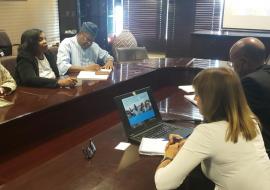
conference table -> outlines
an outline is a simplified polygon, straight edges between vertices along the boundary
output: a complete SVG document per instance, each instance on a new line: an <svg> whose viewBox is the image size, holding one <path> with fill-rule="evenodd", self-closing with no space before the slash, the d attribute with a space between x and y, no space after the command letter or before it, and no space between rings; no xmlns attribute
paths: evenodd
<svg viewBox="0 0 270 190"><path fill-rule="evenodd" d="M120 142L127 142L121 122L113 100L114 96L151 85L160 111L164 118L177 118L176 124L180 126L195 127L194 123L185 121L185 118L195 118L200 117L198 109L183 97L184 93L177 88L178 85L191 84L193 78L203 68L229 66L228 62L213 60L208 60L185 58L163 59L153 59L116 65L107 81L83 81L82 85L72 89L42 89L23 87L19 87L14 94L6 98L15 103L9 107L1 108L0 133L1 158L0 173L0 189L134 189L155 189L153 177L161 156L143 156L138 154L138 145L132 145L124 152L113 148ZM91 137L98 148L95 156L90 160L85 159L82 153L82 149L88 142ZM188 180L181 188L190 189L192 183Z"/></svg>

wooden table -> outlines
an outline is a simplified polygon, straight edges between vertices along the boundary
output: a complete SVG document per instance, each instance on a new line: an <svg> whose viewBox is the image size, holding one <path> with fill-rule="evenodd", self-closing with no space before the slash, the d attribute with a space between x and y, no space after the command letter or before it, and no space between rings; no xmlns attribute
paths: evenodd
<svg viewBox="0 0 270 190"><path fill-rule="evenodd" d="M161 160L161 156L147 156L139 155L138 150L138 146L132 145L125 151L117 150L113 148L121 141L127 142L121 122L119 123L93 137L97 150L95 156L90 160L86 160L82 152L82 148L88 144L88 140L83 142L35 168L3 185L1 190L22 189L34 190L36 189L43 190L48 189L55 190L92 189L133 190L148 190L155 189L154 178L154 174L157 166ZM174 124L179 126L194 127L194 123L181 121L182 118L194 117L199 115L197 108L189 102L183 98L183 92L174 88L170 88L175 93L164 100L158 103L159 107L164 117L175 118L180 120ZM191 189L187 179L180 189ZM193 183L197 184L196 188L203 188L193 178ZM206 183L203 187L208 187Z"/></svg>
<svg viewBox="0 0 270 190"><path fill-rule="evenodd" d="M193 78L201 69L209 67L217 67L229 64L226 62L221 62L213 60L200 60L188 58L169 59L165 59L145 60L141 62L117 65L107 81L84 81L82 86L71 89L43 89L19 87L15 93L6 99L15 101L13 105L0 110L1 115L0 122L0 184L4 184L14 179L18 179L28 174L28 172L38 167L42 167L53 159L58 158L58 155L64 154L69 150L88 139L110 128L114 131L114 126L118 124L120 120L113 101L114 96L147 86L153 87L155 99L158 101L170 96L176 92L179 92L177 85L191 84ZM177 112L176 116L182 114L195 113L192 106L188 103L189 107L181 106L184 101L166 99L159 104L161 112L169 113ZM117 142L121 141L122 136L115 139ZM114 151L111 145L109 151ZM155 166L159 159L152 164ZM112 140L115 135L111 135ZM97 135L97 139L102 138ZM170 100L174 103L169 104ZM108 141L103 140L105 144ZM123 153L120 153L119 159ZM99 146L98 139L97 146Z"/></svg>

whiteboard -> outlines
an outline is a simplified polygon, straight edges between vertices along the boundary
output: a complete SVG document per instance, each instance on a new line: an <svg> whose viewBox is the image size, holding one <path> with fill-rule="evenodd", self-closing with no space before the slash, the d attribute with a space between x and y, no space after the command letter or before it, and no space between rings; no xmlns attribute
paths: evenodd
<svg viewBox="0 0 270 190"><path fill-rule="evenodd" d="M223 20L222 24L222 28L225 29L233 29L254 30L270 30L270 0L224 0Z"/></svg>

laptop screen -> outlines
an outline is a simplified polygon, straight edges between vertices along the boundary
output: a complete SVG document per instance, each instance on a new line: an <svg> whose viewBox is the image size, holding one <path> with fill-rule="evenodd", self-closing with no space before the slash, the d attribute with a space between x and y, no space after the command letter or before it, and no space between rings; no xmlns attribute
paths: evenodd
<svg viewBox="0 0 270 190"><path fill-rule="evenodd" d="M118 108L119 109L124 128L128 135L129 134L133 134L147 129L157 124L162 121L161 117L160 116L158 108L153 97L152 91L150 87L145 88L126 93L115 97L114 99Z"/></svg>
<svg viewBox="0 0 270 190"><path fill-rule="evenodd" d="M125 110L125 113L129 123L132 128L135 128L139 126L143 123L155 118L155 113L152 106L150 99L147 92L145 90L144 92L138 93L133 92L132 96L127 97L122 99L122 103Z"/></svg>

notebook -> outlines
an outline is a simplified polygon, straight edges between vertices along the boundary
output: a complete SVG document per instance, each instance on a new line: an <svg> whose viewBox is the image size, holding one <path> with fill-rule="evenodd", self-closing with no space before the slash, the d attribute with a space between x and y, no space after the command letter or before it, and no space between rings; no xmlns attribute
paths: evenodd
<svg viewBox="0 0 270 190"><path fill-rule="evenodd" d="M178 134L185 138L191 134L193 130L192 128L187 128L179 126L175 126L171 124L162 121L156 102L154 100L150 86L142 89L134 91L118 96L114 98L117 106L119 110L125 132L127 137L130 142L136 143L140 143L143 137L150 138L162 138L167 139L170 133Z"/></svg>

